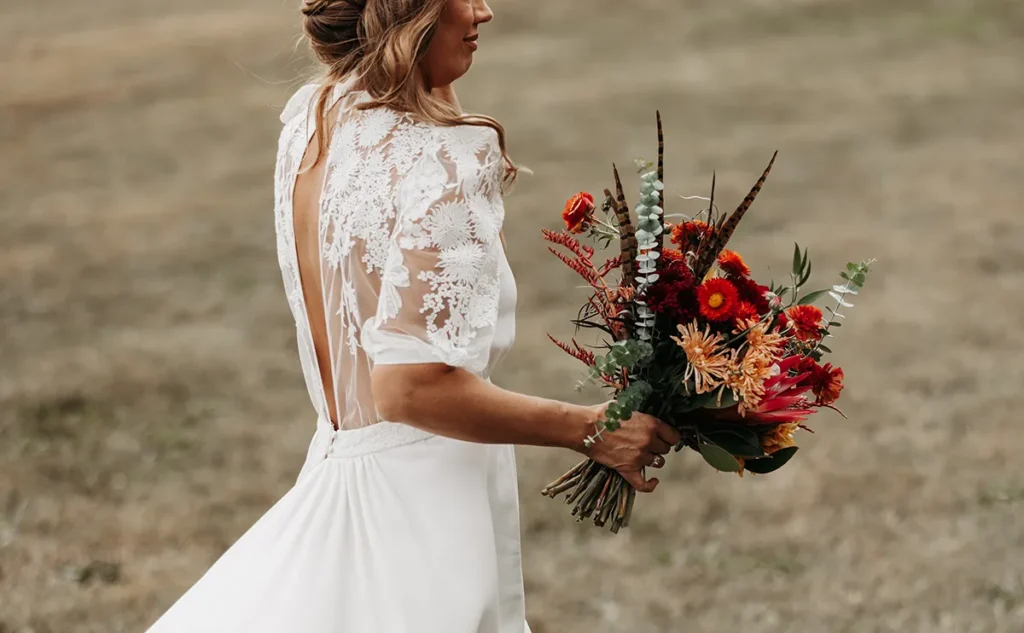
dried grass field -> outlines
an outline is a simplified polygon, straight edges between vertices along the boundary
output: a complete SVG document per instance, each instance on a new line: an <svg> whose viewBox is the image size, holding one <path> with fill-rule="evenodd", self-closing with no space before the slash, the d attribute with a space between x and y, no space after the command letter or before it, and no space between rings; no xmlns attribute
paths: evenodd
<svg viewBox="0 0 1024 633"><path fill-rule="evenodd" d="M540 487L574 461L569 453L524 448L519 454L528 612L535 632L1018 633L1024 630L1024 442L1021 427L1024 327L1024 4L1017 0L492 0L498 19L484 29L474 71L459 85L463 105L504 121L514 156L533 171L507 200L507 235L521 298L517 348L495 381L522 392L594 402L600 393L572 391L582 369L551 346L544 334L567 335L580 298L573 275L546 253L538 228L556 226L563 201L576 190L608 187L612 165L655 153L654 110L666 117L668 190L672 195L706 194L715 169L722 203L737 202L777 148L776 168L733 242L762 277L784 277L794 240L810 249L819 286L850 259L878 258L875 273L833 348L846 371L845 413L819 415L796 461L768 478L715 475L691 452L670 459L659 491L638 501L635 527L617 537L571 520L564 505L540 497ZM293 0L53 0L0 3L0 633L105 633L142 631L293 483L313 427L276 262L272 217L272 171L280 108L308 71ZM694 212L697 204L669 197L669 212Z"/></svg>

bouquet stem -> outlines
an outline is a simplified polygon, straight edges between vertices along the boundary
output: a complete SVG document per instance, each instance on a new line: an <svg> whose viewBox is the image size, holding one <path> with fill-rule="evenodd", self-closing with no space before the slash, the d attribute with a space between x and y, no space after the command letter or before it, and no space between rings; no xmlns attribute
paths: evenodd
<svg viewBox="0 0 1024 633"><path fill-rule="evenodd" d="M541 493L553 499L567 492L566 504L575 504L571 514L577 517L577 523L592 517L596 526L603 527L607 525L612 532L616 533L623 527L628 527L636 493L635 489L616 471L588 459L582 461L543 489Z"/></svg>

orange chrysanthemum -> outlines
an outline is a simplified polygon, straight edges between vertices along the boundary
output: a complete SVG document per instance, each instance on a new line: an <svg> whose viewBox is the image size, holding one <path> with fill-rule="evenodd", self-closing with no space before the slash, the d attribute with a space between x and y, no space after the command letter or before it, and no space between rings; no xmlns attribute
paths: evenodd
<svg viewBox="0 0 1024 633"><path fill-rule="evenodd" d="M721 347L722 339L720 334L711 334L708 325L701 331L698 323L695 321L687 325L677 325L680 337L671 337L685 352L687 359L687 368L683 379L685 383L693 379L696 393L701 394L712 391L720 386L729 370L730 358Z"/></svg>
<svg viewBox="0 0 1024 633"><path fill-rule="evenodd" d="M711 278L704 282L698 289L698 301L700 313L708 320L714 322L728 321L734 318L740 303L737 288L729 281L722 278Z"/></svg>
<svg viewBox="0 0 1024 633"><path fill-rule="evenodd" d="M814 342L820 339L821 335L821 329L820 325L823 315L822 311L817 307L810 305L797 305L786 310L786 315L792 326L793 331L797 339L806 342Z"/></svg>
<svg viewBox="0 0 1024 633"><path fill-rule="evenodd" d="M585 232L592 221L592 215L595 208L594 200L591 194L585 192L581 192L576 194L567 201L562 216L567 230L572 233L577 234Z"/></svg>
<svg viewBox="0 0 1024 633"><path fill-rule="evenodd" d="M752 353L766 359L767 364L770 365L781 359L785 346L785 337L768 329L769 324L751 319L745 322L741 322L742 329L748 330L746 337L747 343L750 348L748 354Z"/></svg>
<svg viewBox="0 0 1024 633"><path fill-rule="evenodd" d="M732 354L728 371L724 383L727 389L731 390L739 403L738 409L742 416L749 411L756 410L764 395L765 390L764 383L771 376L773 360L771 356L764 355L751 348L744 354L736 350Z"/></svg>
<svg viewBox="0 0 1024 633"><path fill-rule="evenodd" d="M718 267L729 277L748 277L751 272L749 268L739 254L727 249L723 249L718 258Z"/></svg>

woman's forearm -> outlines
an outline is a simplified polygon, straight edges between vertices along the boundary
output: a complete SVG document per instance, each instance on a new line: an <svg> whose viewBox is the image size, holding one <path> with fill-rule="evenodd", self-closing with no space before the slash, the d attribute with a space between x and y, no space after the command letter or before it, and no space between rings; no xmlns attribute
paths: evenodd
<svg viewBox="0 0 1024 633"><path fill-rule="evenodd" d="M379 414L386 420L405 423L441 435L461 440L479 443L510 444L568 448L584 452L584 439L594 431L597 414L592 408L514 393L500 388L464 370L432 365L428 366L378 366L373 371L373 391Z"/></svg>

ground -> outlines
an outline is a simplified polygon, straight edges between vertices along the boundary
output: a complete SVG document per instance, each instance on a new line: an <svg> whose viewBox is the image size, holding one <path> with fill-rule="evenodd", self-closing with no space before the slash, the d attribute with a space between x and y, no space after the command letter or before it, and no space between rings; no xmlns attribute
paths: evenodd
<svg viewBox="0 0 1024 633"><path fill-rule="evenodd" d="M780 159L734 242L761 277L785 275L794 240L810 248L817 284L828 285L848 259L877 258L876 270L833 347L846 372L845 413L818 415L796 461L768 478L712 474L692 453L672 456L657 493L638 500L634 528L616 537L570 520L565 506L539 496L539 488L575 459L567 452L524 448L519 452L527 607L535 632L798 631L833 633L1010 633L1024 630L1024 444L1019 425L1024 299L1024 165L1024 5L1017 0L630 0L492 0L498 18L483 30L474 70L458 88L464 107L494 115L506 125L513 157L533 170L507 200L510 259L520 284L518 344L496 381L513 390L594 403L600 394L572 391L581 368L550 345L544 333L572 334L567 320L582 299L572 275L546 254L538 229L557 226L562 203L572 192L608 187L612 161L627 169L636 156L654 157L654 110L666 117L668 212L695 212L679 195L706 194L715 170L722 204L738 202L776 148ZM141 632L293 483L313 426L276 263L272 221L272 174L279 109L308 72L293 0L98 0L88 3L57 0L0 7L0 599L2 633Z"/></svg>

